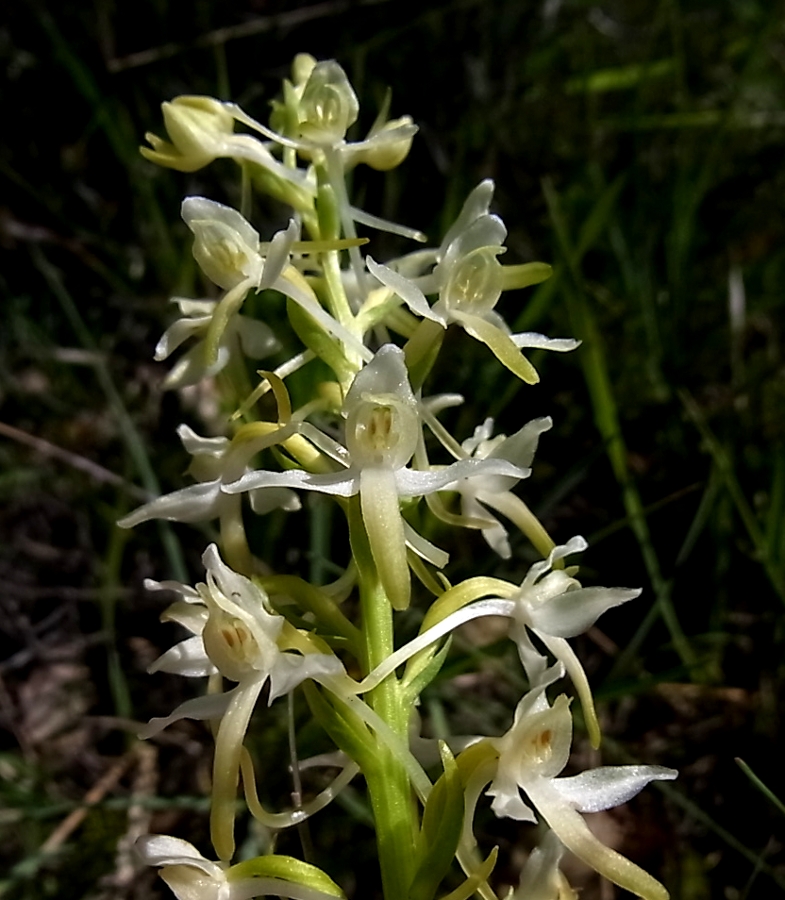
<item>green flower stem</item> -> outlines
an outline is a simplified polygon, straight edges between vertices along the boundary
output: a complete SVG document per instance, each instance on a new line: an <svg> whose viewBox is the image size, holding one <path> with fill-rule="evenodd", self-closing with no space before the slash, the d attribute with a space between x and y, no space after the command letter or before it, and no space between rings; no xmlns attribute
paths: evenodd
<svg viewBox="0 0 785 900"><path fill-rule="evenodd" d="M341 219L337 195L338 186L331 184L325 163L317 164L316 168L319 185L317 197L317 210L319 225L319 238L323 240L335 240L341 237ZM354 316L342 283L339 251L331 250L321 255L327 290L327 305L329 310L342 325L351 328L354 323Z"/></svg>
<svg viewBox="0 0 785 900"><path fill-rule="evenodd" d="M380 742L372 766L366 767L364 771L376 825L377 841L384 895L389 900L401 900L407 896L414 874L413 865L416 858L416 838L419 832L416 807L410 782L404 766L387 746ZM368 674L394 652L393 609L379 579L372 557L357 498L352 499L349 510L349 524L353 555L358 567L362 624L365 643L364 674ZM409 704L405 699L401 684L392 674L367 695L367 703L402 740L408 741Z"/></svg>

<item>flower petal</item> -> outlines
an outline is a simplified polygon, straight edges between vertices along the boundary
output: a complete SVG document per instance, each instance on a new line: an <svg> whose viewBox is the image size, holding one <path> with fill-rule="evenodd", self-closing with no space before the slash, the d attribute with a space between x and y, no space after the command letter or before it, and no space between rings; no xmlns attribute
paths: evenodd
<svg viewBox="0 0 785 900"><path fill-rule="evenodd" d="M646 900L668 900L668 892L658 881L629 860L603 844L592 834L581 815L562 796L554 783L546 779L538 779L526 785L526 791L537 809L565 846L587 865L612 882Z"/></svg>
<svg viewBox="0 0 785 900"><path fill-rule="evenodd" d="M148 667L148 673L153 673L159 671L191 677L199 677L214 674L217 670L210 660L206 653L201 636L194 636L175 645L163 654Z"/></svg>
<svg viewBox="0 0 785 900"><path fill-rule="evenodd" d="M638 597L641 593L641 589L593 587L566 591L558 596L550 597L547 602L531 610L530 614L532 627L557 637L570 638L587 631L604 612Z"/></svg>
<svg viewBox="0 0 785 900"><path fill-rule="evenodd" d="M217 864L208 860L191 844L183 839L166 835L150 834L138 837L134 846L135 851L144 863L151 866L180 865L191 865L199 868L206 873L212 875L223 872Z"/></svg>
<svg viewBox="0 0 785 900"><path fill-rule="evenodd" d="M433 311L422 292L413 282L386 266L376 263L369 255L366 259L368 268L372 275L398 295L414 313L423 317L437 322L445 328L447 323L445 316Z"/></svg>
<svg viewBox="0 0 785 900"><path fill-rule="evenodd" d="M555 779L554 783L563 797L576 809L582 812L598 812L625 803L637 794L652 781L672 780L678 777L677 770L660 766L642 765L627 765L625 766L605 766L583 772L575 776Z"/></svg>
<svg viewBox="0 0 785 900"><path fill-rule="evenodd" d="M545 349L558 352L568 352L577 348L582 342L578 340L569 338L549 338L542 334L531 332L511 334L511 339L517 348L541 349Z"/></svg>
<svg viewBox="0 0 785 900"><path fill-rule="evenodd" d="M157 734L174 722L186 718L201 720L210 720L219 719L224 715L238 688L221 694L213 694L188 700L181 704L167 717L156 717L151 719L146 726L139 731L139 738L147 739Z"/></svg>
<svg viewBox="0 0 785 900"><path fill-rule="evenodd" d="M500 362L524 382L530 384L535 384L539 382L539 375L531 364L519 351L509 336L496 326L475 315L468 314L457 310L451 310L451 317L463 326L465 331L476 339L486 344Z"/></svg>
<svg viewBox="0 0 785 900"><path fill-rule="evenodd" d="M360 472L360 499L363 521L368 537L371 551L381 583L394 609L407 609L410 600L411 584L406 552L403 521L400 511L398 490L394 471L383 468L366 469Z"/></svg>
<svg viewBox="0 0 785 900"><path fill-rule="evenodd" d="M218 517L221 499L220 480L208 482L202 482L160 497L140 507L117 522L120 528L131 528L151 519L162 519L189 523L205 521Z"/></svg>

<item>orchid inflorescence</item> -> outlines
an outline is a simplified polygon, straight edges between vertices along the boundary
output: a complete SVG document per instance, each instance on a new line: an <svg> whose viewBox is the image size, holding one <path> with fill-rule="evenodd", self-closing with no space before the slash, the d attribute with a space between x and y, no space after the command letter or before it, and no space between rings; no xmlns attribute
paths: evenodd
<svg viewBox="0 0 785 900"><path fill-rule="evenodd" d="M346 174L362 163L383 172L404 161L417 129L408 116L390 120L386 103L364 140L346 140L359 112L357 97L340 65L302 54L264 126L234 104L188 95L162 104L169 142L150 134L142 155L165 167L191 173L224 156L241 166L245 209L252 189L289 205L290 223L265 242L241 211L204 197L186 197L181 213L194 238L193 254L203 273L221 291L217 300L174 298L181 315L159 340L155 359L165 360L189 342L163 383L173 389L212 379L230 416L228 436L202 437L183 424L178 433L192 460L193 485L152 500L120 521L127 528L155 518L192 523L218 522L218 541L204 551L205 580L193 587L175 582L147 582L147 587L178 596L163 616L192 634L163 654L150 669L208 679L208 692L151 721L142 734L148 738L182 718L210 721L215 741L211 813L212 861L181 838L148 834L136 847L181 900L230 900L269 895L298 898L344 897L331 876L307 862L273 853L235 863L235 818L240 783L251 815L273 830L298 824L330 803L359 772L365 780L375 823L385 900L496 898L489 882L497 851L482 860L473 835L473 814L485 794L495 815L543 825L544 836L524 867L514 900L554 900L576 896L559 867L566 849L612 882L648 900L667 898L662 884L594 836L581 815L624 803L651 781L674 779L676 772L656 765L611 766L563 777L572 741L570 698L551 689L569 675L580 702L591 743L599 746L599 724L585 671L567 640L588 630L603 612L638 597L639 590L582 586L572 557L587 547L578 535L557 546L515 490L529 475L539 439L553 424L546 418L531 420L510 436L494 435L491 418L459 442L437 417L462 397L423 394L448 328L456 326L484 345L513 376L531 385L540 379L523 349L573 350L578 341L512 331L495 307L504 291L536 284L551 274L546 263L501 264L507 228L491 210L494 184L487 179L472 191L440 245L381 263L362 253L357 225L425 243L421 232L374 217L350 204ZM489 616L506 618L528 685L506 734L431 741L418 734L417 700L446 660L450 633L468 621ZM258 801L254 760L245 745L246 729L261 699L269 705L298 688L336 750L300 764L337 766L340 772L322 793L286 812L270 812ZM255 557L244 528L244 500L258 516L277 509L297 514L305 491L329 495L345 515L352 557L334 584L312 584L292 574L270 574ZM476 530L501 558L511 558L510 528L526 536L540 556L519 584L482 574L451 584L447 555L410 522L420 500L446 525ZM302 347L252 383L250 361L282 353L274 330L244 309L249 295L269 292L285 296L288 321ZM293 409L287 379L318 360L329 374L305 403ZM430 596L418 635L396 649L397 612L409 608L414 593L419 606ZM452 892L442 888L455 859L466 876ZM276 416L264 419L259 401L272 392Z"/></svg>

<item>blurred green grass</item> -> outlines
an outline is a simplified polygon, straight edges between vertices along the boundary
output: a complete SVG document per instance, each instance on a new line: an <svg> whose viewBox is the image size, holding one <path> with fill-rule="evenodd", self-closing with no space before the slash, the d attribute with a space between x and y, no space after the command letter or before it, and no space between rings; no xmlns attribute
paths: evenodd
<svg viewBox="0 0 785 900"><path fill-rule="evenodd" d="M431 386L468 397L452 423L462 436L488 414L509 432L534 415L554 416L524 495L560 542L582 532L591 544L583 573L600 583L644 586L644 596L579 641L602 705L608 763L630 758L678 766L680 803L646 799L637 807L624 850L661 874L675 899L770 897L785 880L781 817L732 762L742 756L775 796L783 796L783 773L772 763L781 735L785 578L785 455L783 321L785 274L785 6L779 2L564 2L343 3L227 2L47 3L11 4L0 26L4 135L0 152L0 293L0 421L120 475L120 483L103 482L15 439L0 437L0 572L4 585L0 631L0 823L4 897L136 897L154 891L152 873L129 879L114 845L131 830L129 807L147 827L205 839L199 804L209 763L193 729L161 742L153 766L161 806L118 720L143 719L176 701L189 688L142 671L173 636L152 626L159 608L139 588L142 577L197 577L204 537L181 526L170 529L166 553L154 525L121 540L112 522L137 501L124 485L180 487L185 462L173 426L186 419L199 431L209 397L160 395L151 349L169 319L168 296L203 292L177 212L184 192L236 200L237 185L228 162L189 176L156 170L136 154L145 130L161 131L159 103L179 93L206 93L238 101L261 119L296 51L340 59L360 93L367 127L387 85L393 86L393 115L410 113L421 128L408 164L384 177L357 175L355 195L374 212L421 228L437 240L477 180L494 177L497 208L510 230L506 262L552 261L556 275L536 290L505 298L501 310L517 329L581 337L579 352L536 359L544 382L532 390L512 383L482 348L451 336L455 364ZM427 709L435 730L504 729L519 684L505 647L456 651ZM315 819L313 832L348 884L363 869L336 834L366 839L361 795L351 794L334 833ZM275 519L260 543L264 557L318 570L329 539L315 528L312 548L296 545L297 526ZM50 856L40 852L55 829L125 753L129 766ZM510 562L499 566L471 534L454 551L456 579L465 560L519 580L531 560L522 542ZM275 706L254 739L265 758L286 753L285 720ZM489 819L484 824L506 856L498 871L513 884L519 831ZM395 239L375 238L372 253L382 259L403 249ZM483 676L458 690L452 679L479 663ZM262 229L280 221L282 210L259 208L256 220ZM269 799L289 802L285 766ZM267 838L248 830L248 849Z"/></svg>

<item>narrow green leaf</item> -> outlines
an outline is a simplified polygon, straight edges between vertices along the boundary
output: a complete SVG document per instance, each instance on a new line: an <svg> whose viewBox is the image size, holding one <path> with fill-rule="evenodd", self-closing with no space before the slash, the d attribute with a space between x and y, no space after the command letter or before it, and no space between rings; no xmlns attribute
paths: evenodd
<svg viewBox="0 0 785 900"><path fill-rule="evenodd" d="M747 763L738 757L734 760L744 773L756 788L785 816L785 803L776 796L773 792L752 770Z"/></svg>
<svg viewBox="0 0 785 900"><path fill-rule="evenodd" d="M448 871L457 851L462 831L465 807L463 785L457 765L446 744L440 741L440 751L444 772L433 787L425 806L417 850L417 865L410 892L410 900L432 900L441 881Z"/></svg>

